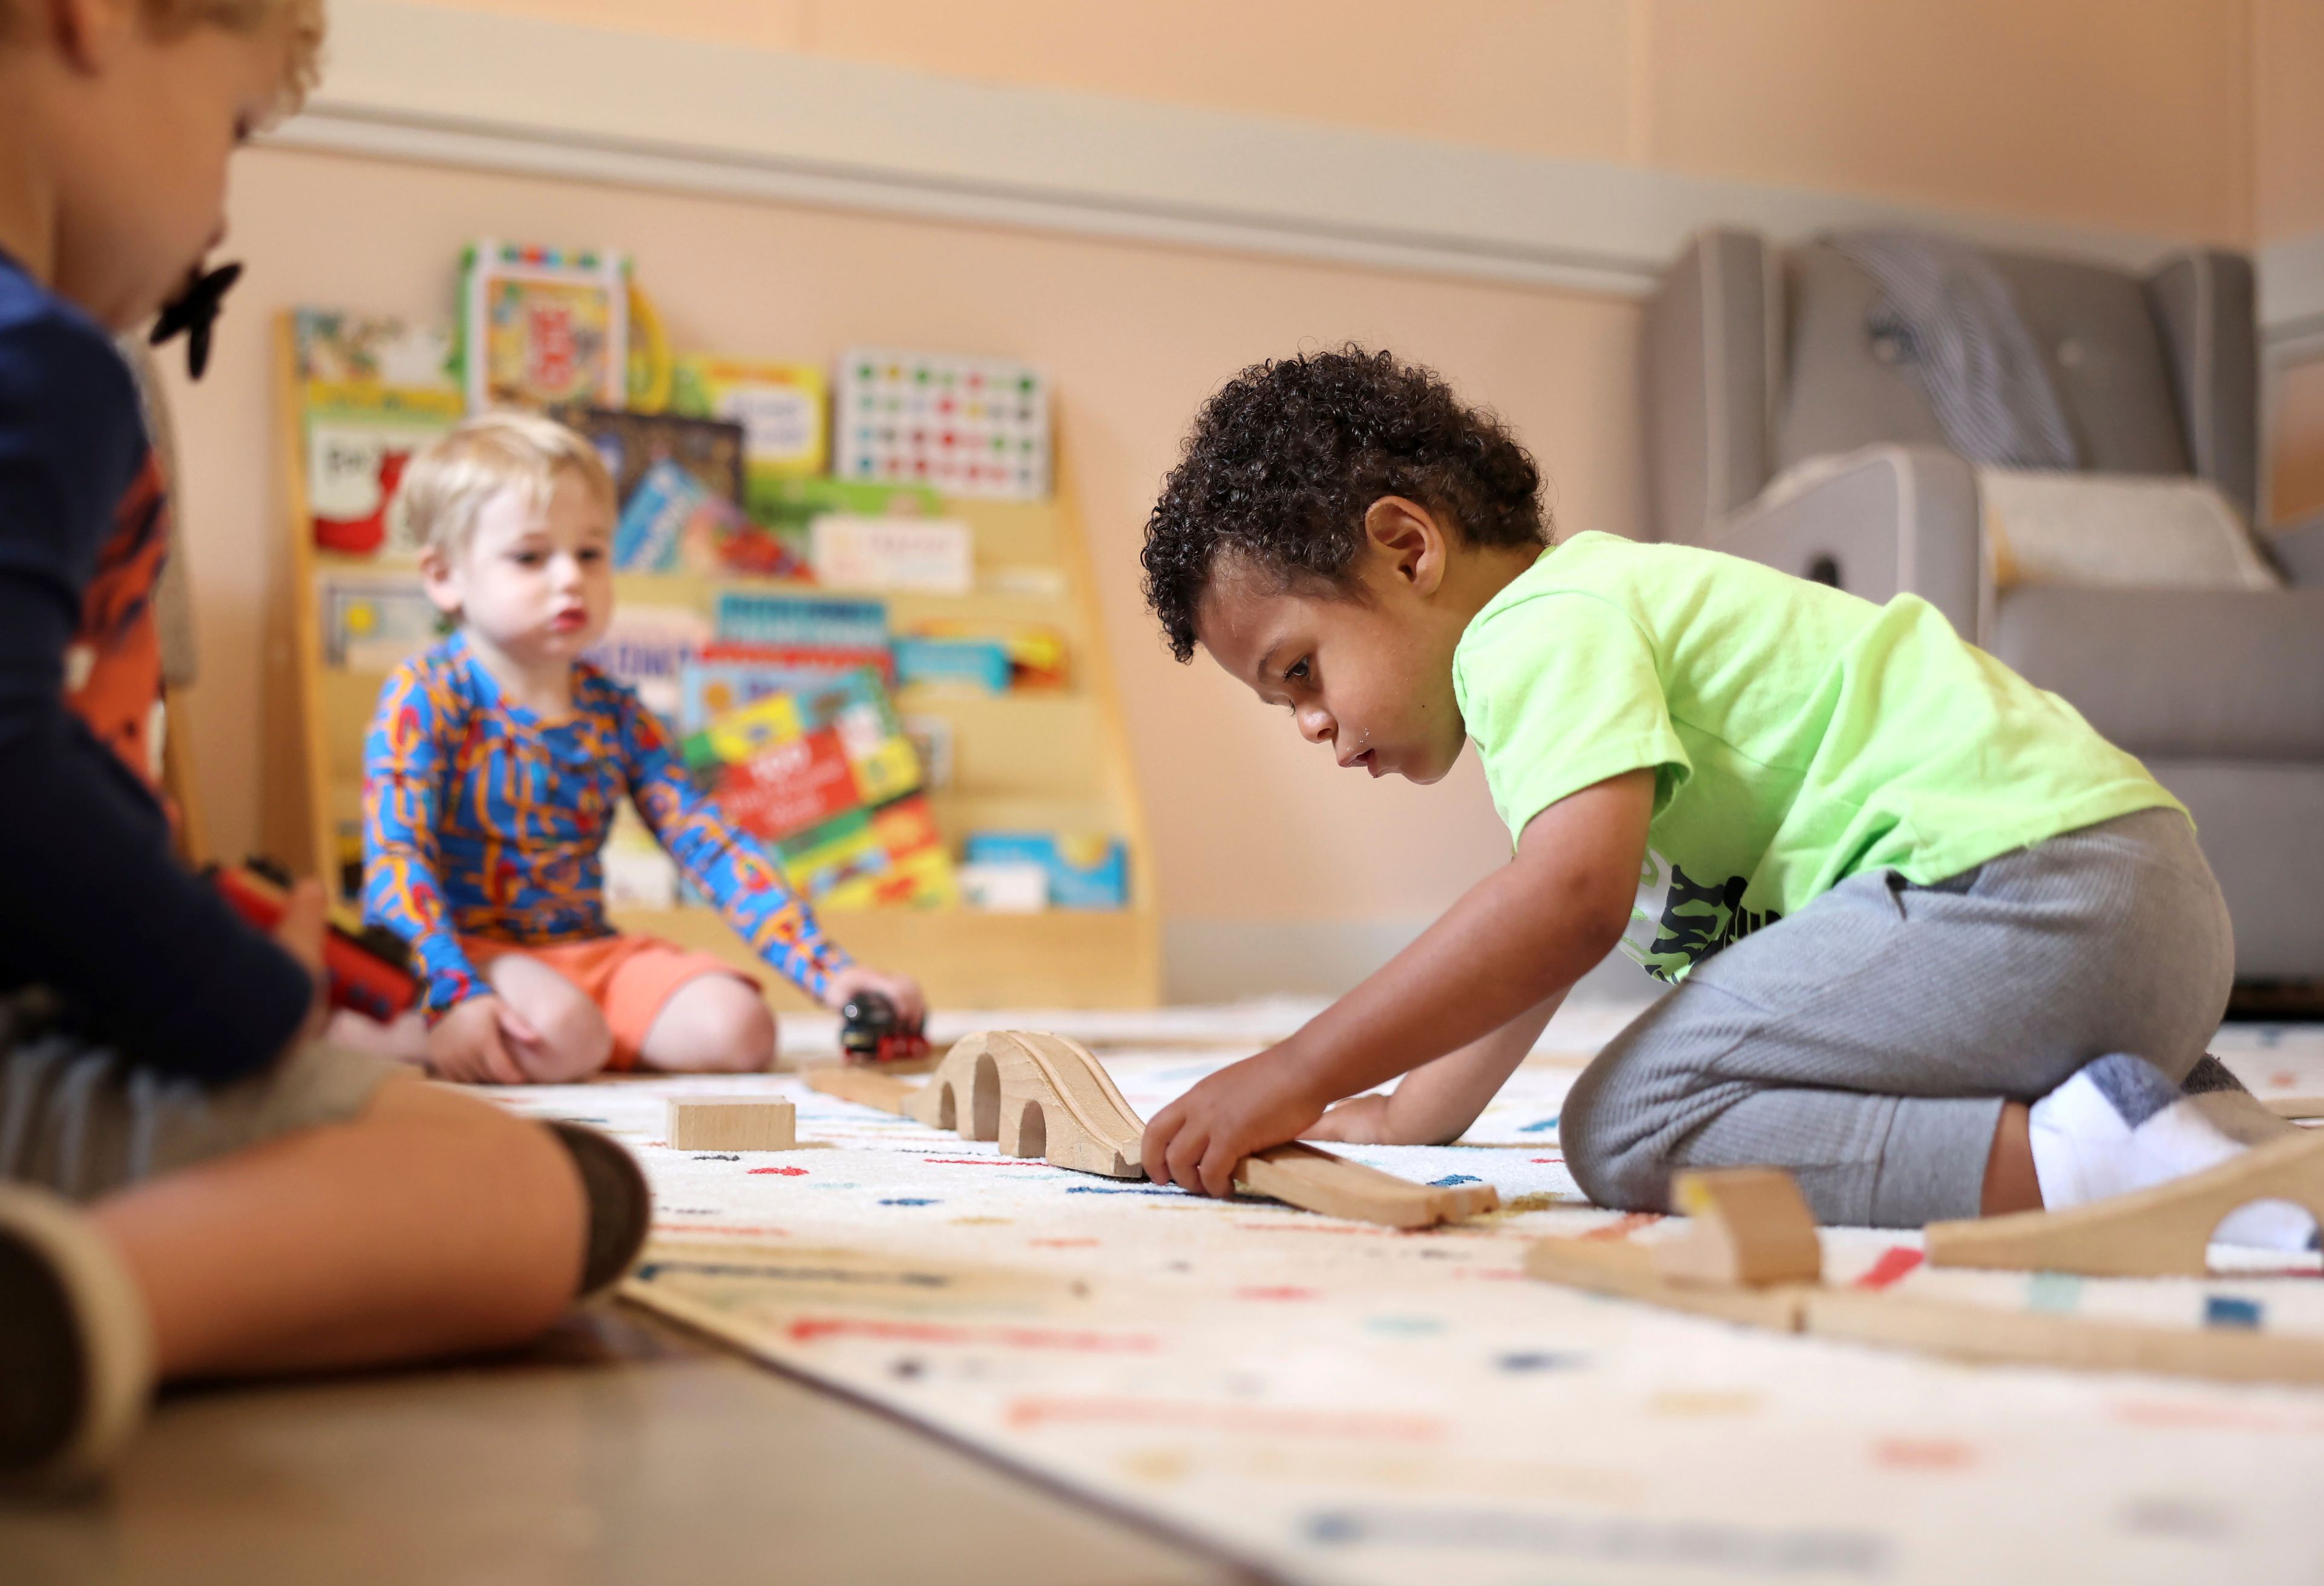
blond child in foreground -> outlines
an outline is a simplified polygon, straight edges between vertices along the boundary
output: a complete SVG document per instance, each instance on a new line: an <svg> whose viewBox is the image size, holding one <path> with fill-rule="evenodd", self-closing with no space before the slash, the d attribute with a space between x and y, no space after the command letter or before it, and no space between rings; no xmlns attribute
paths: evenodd
<svg viewBox="0 0 2324 1586"><path fill-rule="evenodd" d="M242 1375L406 1360L509 1343L540 1332L576 1296L617 1277L642 1239L649 1207L636 1166L603 1135L524 1121L378 1060L318 1043L321 895L310 885L296 892L274 941L254 932L173 860L161 802L64 704L68 652L107 667L143 654L158 699L153 647L123 641L145 622L161 551L149 511L115 528L115 506L150 466L135 386L110 337L147 320L221 237L226 160L242 138L297 101L311 77L323 23L313 0L0 0L0 101L8 124L0 171L0 1480L80 1476L100 1468L138 1424L156 1379ZM85 602L128 618L85 622Z"/></svg>
<svg viewBox="0 0 2324 1586"><path fill-rule="evenodd" d="M445 1078L505 1083L570 1080L606 1068L761 1070L774 1061L776 1025L754 982L714 956L612 928L605 915L600 853L622 800L629 800L694 882L769 964L835 1009L862 990L884 993L915 1026L926 1011L916 983L854 964L828 938L770 858L694 787L660 724L631 690L582 659L613 619L613 484L592 447L571 429L530 414L493 413L466 420L414 460L402 484L429 596L460 625L453 635L395 672L385 684L365 745L365 915L410 943L427 985L427 1061Z"/></svg>

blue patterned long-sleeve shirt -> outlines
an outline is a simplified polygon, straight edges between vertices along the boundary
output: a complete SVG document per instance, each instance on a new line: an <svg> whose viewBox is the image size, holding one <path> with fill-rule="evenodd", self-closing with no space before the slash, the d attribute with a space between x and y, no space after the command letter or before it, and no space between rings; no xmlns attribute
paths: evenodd
<svg viewBox="0 0 2324 1586"><path fill-rule="evenodd" d="M850 964L755 839L735 829L687 777L663 729L632 690L584 662L574 667L571 718L551 725L507 700L457 633L393 672L383 687L364 748L364 915L409 942L425 978L431 1017L484 989L457 937L465 934L521 945L547 945L609 936L600 854L622 798L626 794L672 858L764 961L821 1000L830 976Z"/></svg>

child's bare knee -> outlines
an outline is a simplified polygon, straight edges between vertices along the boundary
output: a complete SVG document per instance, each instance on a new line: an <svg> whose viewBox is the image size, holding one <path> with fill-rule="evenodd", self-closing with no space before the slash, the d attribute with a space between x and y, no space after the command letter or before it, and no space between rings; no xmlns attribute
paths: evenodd
<svg viewBox="0 0 2324 1586"><path fill-rule="evenodd" d="M777 1023L762 995L753 987L739 980L718 979L705 982L700 988L706 1005L703 1010L703 1067L738 1072L763 1071L772 1065L777 1046Z"/></svg>

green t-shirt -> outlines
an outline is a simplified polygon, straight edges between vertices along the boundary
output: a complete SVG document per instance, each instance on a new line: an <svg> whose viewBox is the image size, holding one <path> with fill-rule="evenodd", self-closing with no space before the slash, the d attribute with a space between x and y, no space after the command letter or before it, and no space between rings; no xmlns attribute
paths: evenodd
<svg viewBox="0 0 2324 1586"><path fill-rule="evenodd" d="M1958 637L1941 613L1919 597L1902 595L1884 606L1717 552L1585 532L1548 551L1485 606L1467 627L1454 655L1454 685L1468 733L1478 744L1496 807L1515 838L1540 810L1585 787L1641 767L1658 771L1647 862L1625 952L1659 977L1673 980L1723 945L1797 910L1849 876L1887 869L1928 884L2042 839L2147 807L2179 807L2135 758L2107 742L2070 706Z"/></svg>

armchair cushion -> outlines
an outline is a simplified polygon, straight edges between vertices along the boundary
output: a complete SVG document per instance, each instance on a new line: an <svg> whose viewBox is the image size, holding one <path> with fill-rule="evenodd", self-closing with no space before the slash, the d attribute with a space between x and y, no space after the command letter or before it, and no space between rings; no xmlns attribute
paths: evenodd
<svg viewBox="0 0 2324 1586"><path fill-rule="evenodd" d="M2170 368L2143 281L2104 266L1997 254L1992 257L2047 364L2087 469L2133 474L2186 473L2190 464L2181 433ZM1878 290L1868 273L1828 244L1807 244L1784 255L1786 346L1784 394L1775 423L1775 460L1779 470L1810 458L1884 443L1948 447L1949 439L1895 346L1877 342L1868 328Z"/></svg>
<svg viewBox="0 0 2324 1586"><path fill-rule="evenodd" d="M1997 603L1992 651L2027 679L2066 698L2106 737L2138 755L2263 761L2324 759L2324 590L2255 591L2112 590L2026 585L2003 595Z"/></svg>

